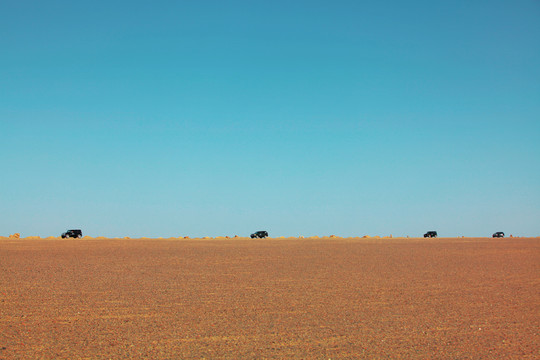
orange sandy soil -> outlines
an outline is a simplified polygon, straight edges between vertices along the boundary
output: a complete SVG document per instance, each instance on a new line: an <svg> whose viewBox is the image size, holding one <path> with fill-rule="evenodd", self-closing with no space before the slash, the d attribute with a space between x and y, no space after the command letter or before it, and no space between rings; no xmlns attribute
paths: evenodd
<svg viewBox="0 0 540 360"><path fill-rule="evenodd" d="M540 359L540 238L340 239L198 239L28 239L0 238L0 359L298 359L403 358L408 359Z"/></svg>

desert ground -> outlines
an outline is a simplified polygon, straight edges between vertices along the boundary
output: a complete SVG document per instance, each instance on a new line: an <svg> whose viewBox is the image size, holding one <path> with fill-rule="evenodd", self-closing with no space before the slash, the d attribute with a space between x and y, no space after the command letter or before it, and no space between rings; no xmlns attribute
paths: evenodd
<svg viewBox="0 0 540 360"><path fill-rule="evenodd" d="M196 239L124 239L86 238L80 239L0 237L0 359L370 359L374 358L413 359L540 359L540 238L414 238L376 238Z"/></svg>

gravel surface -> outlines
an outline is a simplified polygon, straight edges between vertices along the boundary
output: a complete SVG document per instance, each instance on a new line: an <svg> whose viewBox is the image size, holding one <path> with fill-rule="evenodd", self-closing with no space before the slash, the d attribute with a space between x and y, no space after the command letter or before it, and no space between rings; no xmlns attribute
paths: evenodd
<svg viewBox="0 0 540 360"><path fill-rule="evenodd" d="M414 359L540 359L540 238L344 239L340 238L251 240L247 239L24 239L0 238L0 359L347 359L371 358Z"/></svg>

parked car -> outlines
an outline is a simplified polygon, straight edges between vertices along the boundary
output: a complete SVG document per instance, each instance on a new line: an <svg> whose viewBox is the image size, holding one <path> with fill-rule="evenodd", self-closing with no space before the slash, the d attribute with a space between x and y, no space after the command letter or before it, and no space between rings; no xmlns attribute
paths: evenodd
<svg viewBox="0 0 540 360"><path fill-rule="evenodd" d="M251 238L264 238L268 237L268 232L266 231L258 231L250 235Z"/></svg>
<svg viewBox="0 0 540 360"><path fill-rule="evenodd" d="M495 238L503 238L505 236L504 232L497 232L493 234L492 237Z"/></svg>
<svg viewBox="0 0 540 360"><path fill-rule="evenodd" d="M72 230L68 230L61 235L62 238L81 238L82 236L82 231L78 229L74 229Z"/></svg>
<svg viewBox="0 0 540 360"><path fill-rule="evenodd" d="M437 236L437 232L435 231L429 231L424 234L425 239L426 238L428 237L432 238L436 238Z"/></svg>

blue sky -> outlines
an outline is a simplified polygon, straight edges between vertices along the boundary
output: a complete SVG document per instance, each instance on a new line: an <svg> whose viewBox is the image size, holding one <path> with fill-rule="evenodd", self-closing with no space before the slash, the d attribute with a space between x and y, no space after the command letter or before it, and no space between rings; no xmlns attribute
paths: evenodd
<svg viewBox="0 0 540 360"><path fill-rule="evenodd" d="M271 1L4 1L0 2L0 166L0 234L54 236L69 228L81 228L86 235L148 237L246 235L257 230L268 230L272 236L372 235L421 236L426 230L437 230L441 236L488 236L497 231L526 236L540 236L540 3L536 1Z"/></svg>

